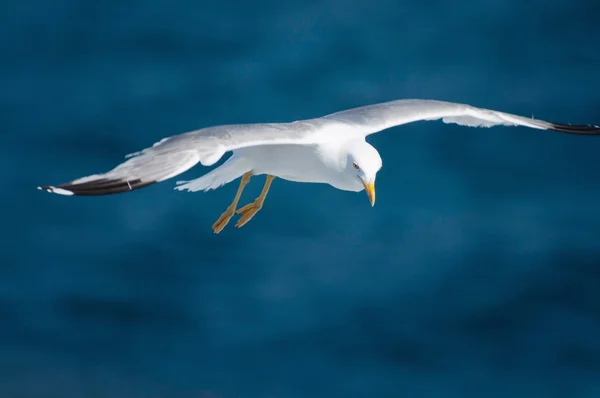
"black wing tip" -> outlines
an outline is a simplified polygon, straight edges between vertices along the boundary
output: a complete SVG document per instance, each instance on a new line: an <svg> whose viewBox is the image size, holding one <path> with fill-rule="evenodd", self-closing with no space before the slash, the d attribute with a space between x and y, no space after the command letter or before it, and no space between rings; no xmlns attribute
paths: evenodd
<svg viewBox="0 0 600 398"><path fill-rule="evenodd" d="M39 186L38 189L57 194L69 196L93 196L115 194L139 189L148 186L157 182L158 181L141 181L140 179L130 180L124 180L99 179L97 180L90 181L83 183L67 183L56 186Z"/></svg>
<svg viewBox="0 0 600 398"><path fill-rule="evenodd" d="M600 126L594 125L577 125L563 124L551 123L550 129L554 131L566 133L570 134L585 135L600 135Z"/></svg>

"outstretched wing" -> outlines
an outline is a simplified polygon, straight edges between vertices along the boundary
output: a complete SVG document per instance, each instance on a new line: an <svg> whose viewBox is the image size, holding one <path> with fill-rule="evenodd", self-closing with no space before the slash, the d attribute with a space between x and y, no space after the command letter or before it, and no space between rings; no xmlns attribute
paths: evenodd
<svg viewBox="0 0 600 398"><path fill-rule="evenodd" d="M83 177L67 183L55 186L42 186L37 188L53 193L65 195L104 195L130 191L171 178L188 170L199 162L203 165L209 166L217 162L226 152L250 146L291 144L304 145L314 144L333 138L342 131L343 124L321 119L311 119L289 123L275 123L253 124L225 125L206 128L166 138L142 151L127 155L130 159L107 172Z"/></svg>
<svg viewBox="0 0 600 398"><path fill-rule="evenodd" d="M38 189L64 195L103 195L129 191L162 181L184 172L199 162L207 167L215 163L227 152L246 147L265 145L281 145L285 144L310 145L340 138L348 139L355 134L371 134L395 126L416 121L441 119L445 122L469 126L486 127L497 125L525 126L538 129L551 130L574 134L600 135L600 126L557 124L475 107L469 105L429 100L398 100L348 110L313 119L286 123L246 124L215 126L166 138L148 148L130 155L130 159L105 173L88 176L57 186L43 186Z"/></svg>
<svg viewBox="0 0 600 398"><path fill-rule="evenodd" d="M478 127L489 127L498 125L511 126L523 126L537 129L558 131L571 134L592 135L600 135L600 126L594 125L574 125L553 123L491 110L479 108L464 104L430 100L409 99L411 100L398 100L356 108L327 115L324 119L343 122L362 130L365 135L375 133L391 127L422 120L435 120L442 119L444 123L454 123L465 126Z"/></svg>

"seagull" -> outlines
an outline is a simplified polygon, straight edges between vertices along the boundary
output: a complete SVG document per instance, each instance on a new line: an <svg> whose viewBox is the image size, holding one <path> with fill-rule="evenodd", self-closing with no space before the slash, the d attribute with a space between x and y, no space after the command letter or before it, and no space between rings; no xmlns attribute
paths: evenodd
<svg viewBox="0 0 600 398"><path fill-rule="evenodd" d="M172 178L200 163L204 166L215 165L228 151L233 153L223 164L197 179L177 182L175 189L190 192L215 189L242 177L233 201L212 226L214 234L219 234L235 214L240 214L236 227L242 227L261 210L272 183L276 177L294 182L323 183L345 191L365 191L372 207L376 200L375 187L376 174L382 166L382 160L378 151L365 140L368 135L411 122L435 120L471 127L518 126L582 135L600 135L600 125L558 124L463 104L433 100L403 99L349 109L320 117L286 123L262 123L213 126L165 138L150 147L126 156L127 160L106 173L86 176L61 185L37 187L38 189L61 195L105 195L131 191ZM252 176L267 175L261 194L254 201L237 209L242 192Z"/></svg>

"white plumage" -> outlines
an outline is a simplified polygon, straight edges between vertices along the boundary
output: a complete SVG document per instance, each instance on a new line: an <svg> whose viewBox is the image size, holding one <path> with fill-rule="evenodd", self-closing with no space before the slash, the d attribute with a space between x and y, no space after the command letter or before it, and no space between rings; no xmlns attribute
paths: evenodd
<svg viewBox="0 0 600 398"><path fill-rule="evenodd" d="M381 159L378 152L364 139L369 135L391 127L422 120L442 119L443 122L475 127L508 126L522 126L537 129L584 135L600 135L600 126L558 124L457 103L429 100L396 100L342 111L317 118L286 123L263 123L214 126L166 138L141 151L128 155L129 159L108 172L83 177L62 185L38 187L46 191L63 195L102 195L129 191L171 178L186 171L198 163L207 166L215 164L226 153L232 150L233 156L216 169L197 179L180 183L175 189L193 191L215 189L242 176L263 174L299 182L327 183L339 189L351 191L367 190L372 205L375 199L374 186L376 174L381 166ZM271 184L269 179L263 198ZM247 181L243 181L239 193Z"/></svg>
<svg viewBox="0 0 600 398"><path fill-rule="evenodd" d="M311 147L362 139L368 135L391 127L416 121L441 119L445 122L474 127L489 127L497 125L519 126L577 134L600 134L600 126L583 125L577 126L556 124L495 111L473 107L469 105L431 100L397 100L338 112L323 117L289 123L272 123L225 125L206 128L166 138L147 149L128 155L130 159L108 172L84 177L59 186L63 191L49 186L40 188L63 194L70 186L75 194L103 194L101 186L108 187L107 180L115 182L139 181L138 185L145 183L162 181L184 172L199 162L206 167L215 164L226 152L251 147L262 149L257 152L246 152L261 155L288 149L287 145L301 145ZM207 188L217 187L232 180L227 178L220 181L212 172L196 181L206 178L199 186L206 184ZM220 166L233 172L233 160ZM102 181L97 189L93 189L93 181ZM235 167L238 172L245 167Z"/></svg>

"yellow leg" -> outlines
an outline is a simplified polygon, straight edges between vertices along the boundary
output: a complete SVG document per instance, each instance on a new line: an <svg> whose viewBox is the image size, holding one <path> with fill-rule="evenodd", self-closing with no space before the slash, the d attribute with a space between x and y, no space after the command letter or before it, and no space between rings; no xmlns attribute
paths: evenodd
<svg viewBox="0 0 600 398"><path fill-rule="evenodd" d="M242 177L237 192L233 201L227 209L219 218L213 225L212 228L215 234L220 233L228 223L231 218L235 213L238 202L245 187L250 180L252 173L247 171Z"/></svg>
<svg viewBox="0 0 600 398"><path fill-rule="evenodd" d="M275 177L276 176L271 175L267 175L265 184L260 195L251 203L237 210L235 214L242 214L241 218L240 218L235 226L238 228L242 227L244 225L253 218L256 213L262 208L263 204L269 190L271 184Z"/></svg>

